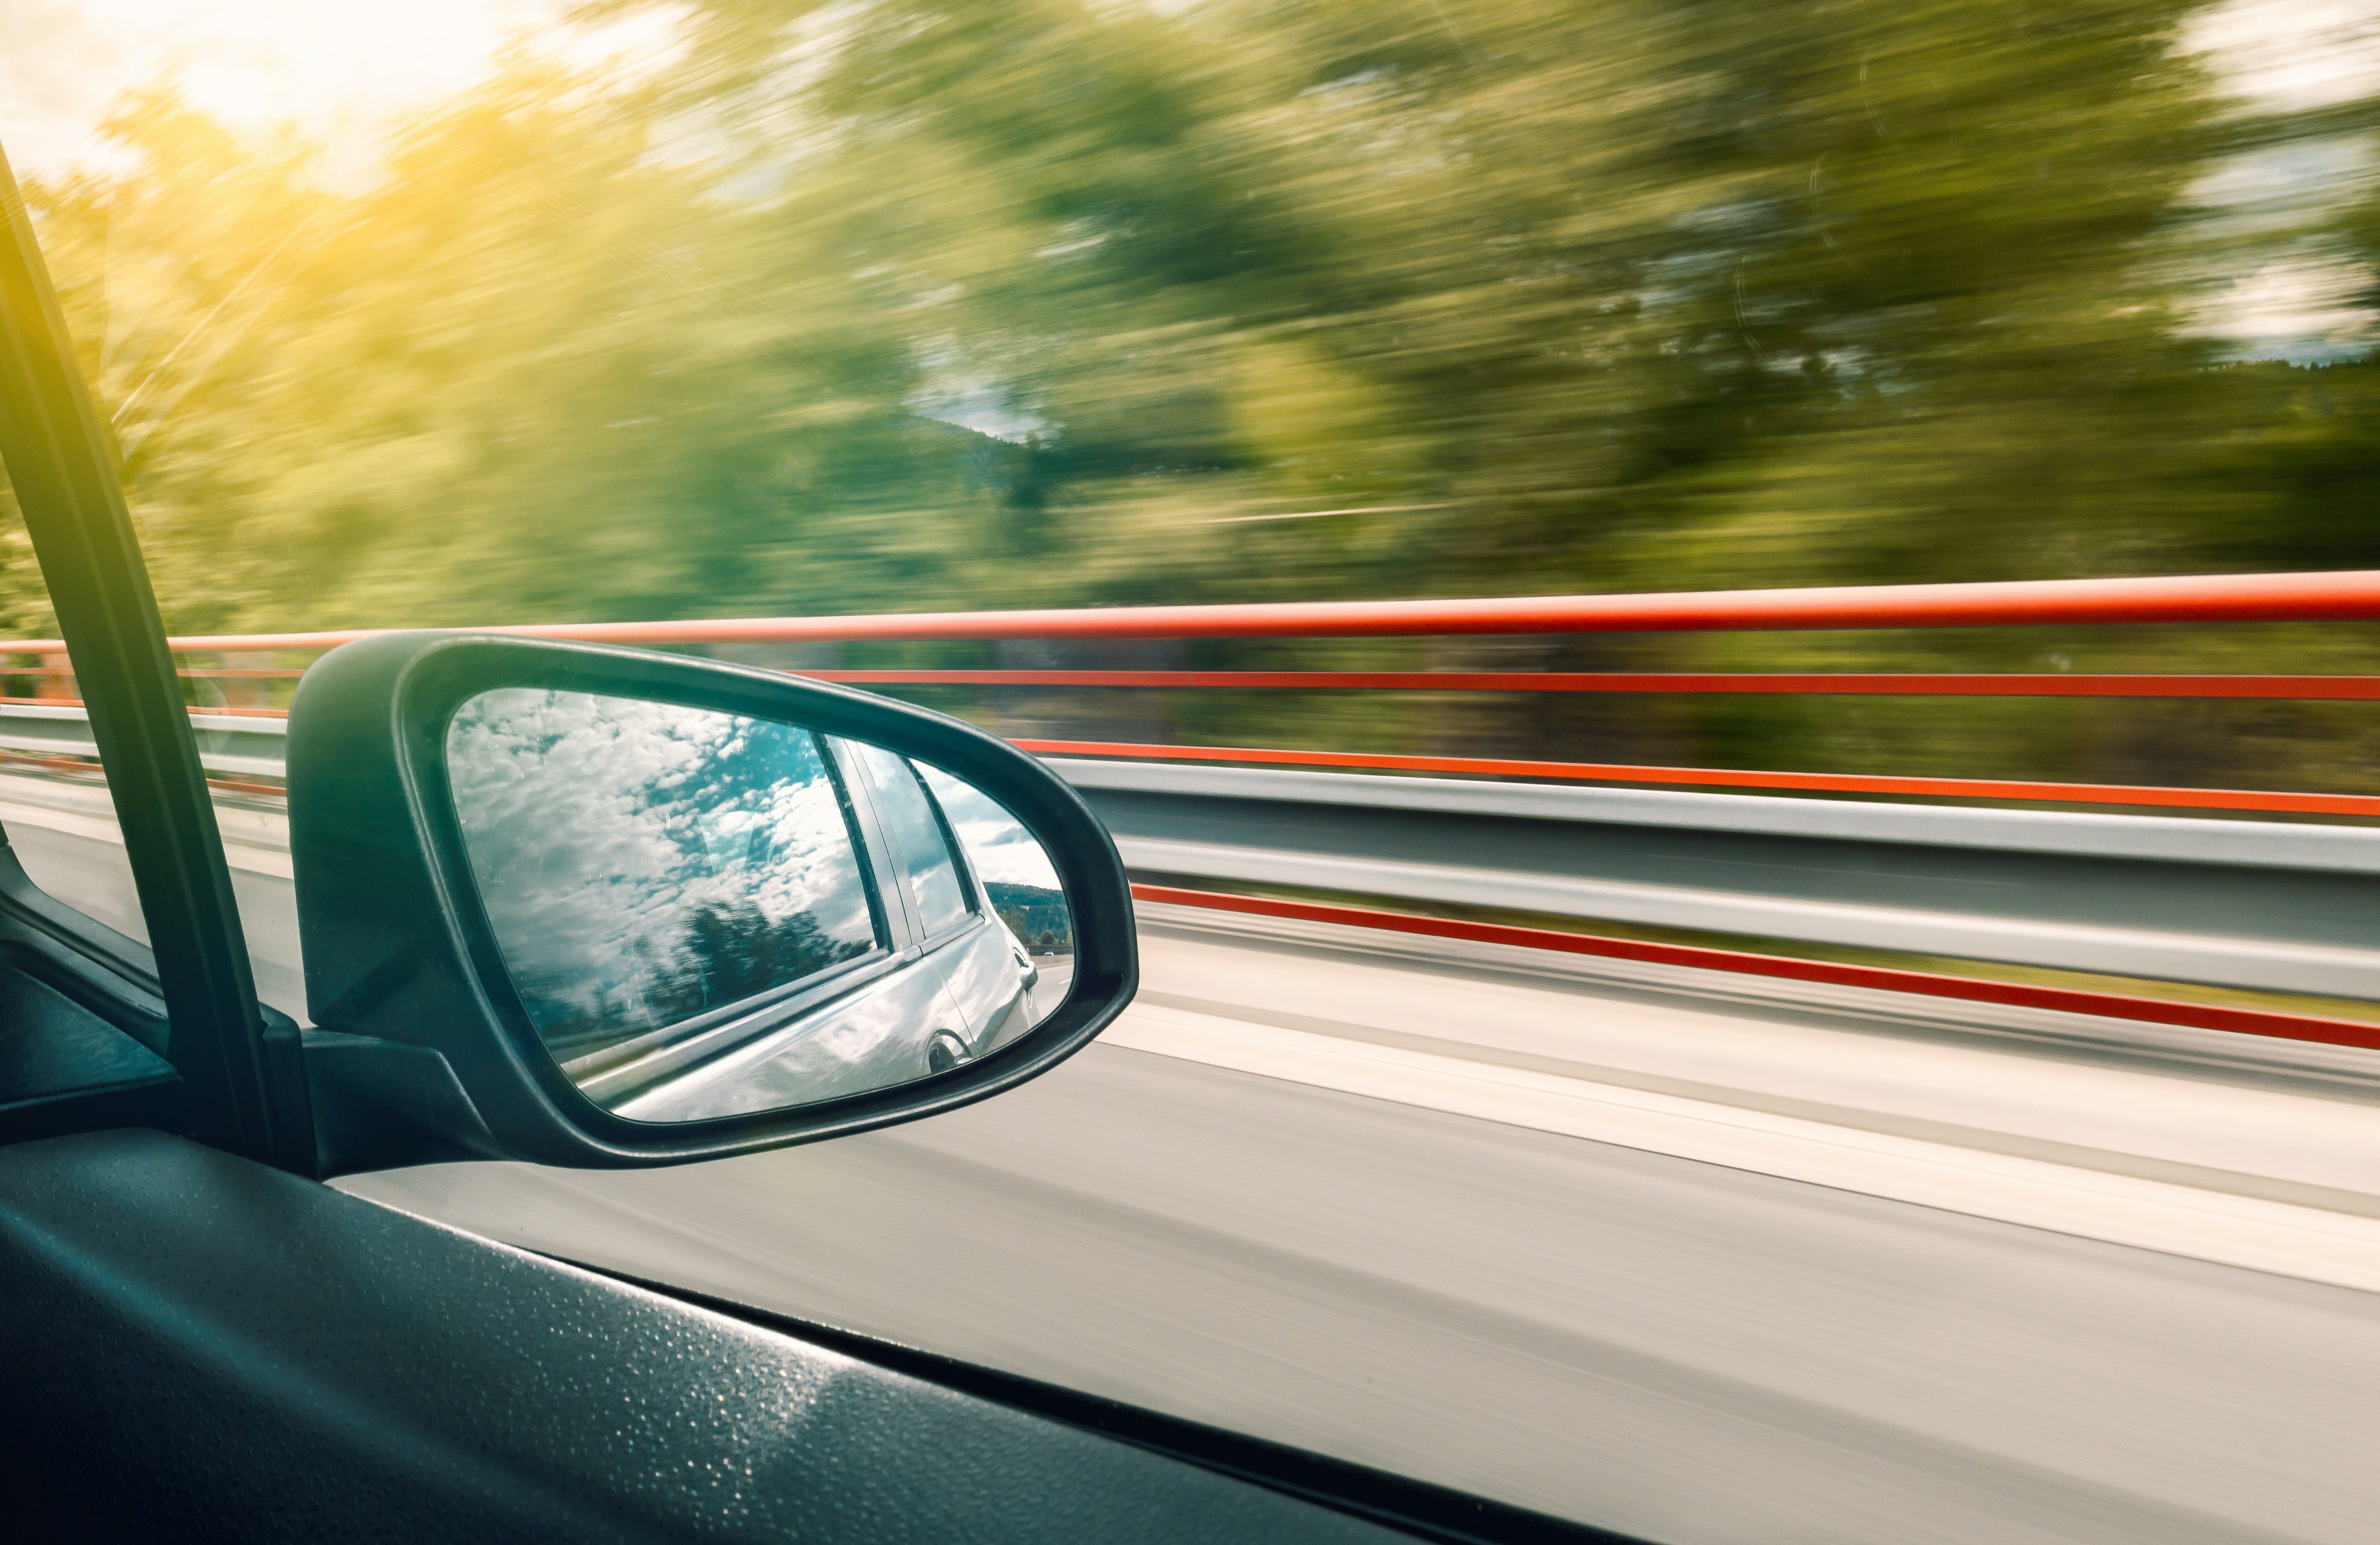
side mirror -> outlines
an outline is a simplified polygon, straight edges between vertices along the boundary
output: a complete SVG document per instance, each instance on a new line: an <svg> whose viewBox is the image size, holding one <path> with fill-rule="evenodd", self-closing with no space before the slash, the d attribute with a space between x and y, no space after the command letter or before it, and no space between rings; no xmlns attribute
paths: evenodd
<svg viewBox="0 0 2380 1545"><path fill-rule="evenodd" d="M323 1174L471 1155L593 1167L684 1162L863 1130L968 1103L1042 1073L1084 1045L1132 1000L1137 970L1129 889L1111 840L1074 791L1027 755L957 720L862 693L752 669L617 649L486 635L416 632L378 636L336 649L308 671L292 704L287 749L290 837L310 1016L305 1054Z"/></svg>

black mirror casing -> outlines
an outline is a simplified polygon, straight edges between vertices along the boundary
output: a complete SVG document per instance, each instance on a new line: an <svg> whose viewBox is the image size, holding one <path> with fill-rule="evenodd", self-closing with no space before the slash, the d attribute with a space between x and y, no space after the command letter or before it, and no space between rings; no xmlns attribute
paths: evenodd
<svg viewBox="0 0 2380 1545"><path fill-rule="evenodd" d="M1070 786L1015 747L955 719L872 695L766 671L616 648L485 634L421 631L380 635L340 647L315 663L300 682L292 706L286 756L291 847L310 1016L305 1054L316 1109L318 1172L326 1174L461 1157L499 1157L579 1167L625 1167L691 1162L859 1131L962 1106L1040 1074L1086 1044L1131 1001L1138 980L1130 887L1106 829ZM1076 969L1067 999L1026 1036L982 1057L910 1084L780 1110L675 1124L638 1122L609 1112L581 1093L545 1051L515 989L480 903L448 781L445 739L455 711L475 695L512 687L635 698L787 723L884 748L951 772L1006 807L1050 854L1074 919Z"/></svg>

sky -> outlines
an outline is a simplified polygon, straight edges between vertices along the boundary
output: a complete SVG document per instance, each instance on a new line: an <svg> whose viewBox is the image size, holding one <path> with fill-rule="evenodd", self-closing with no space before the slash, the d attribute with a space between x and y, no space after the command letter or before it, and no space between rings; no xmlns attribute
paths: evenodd
<svg viewBox="0 0 2380 1545"><path fill-rule="evenodd" d="M2380 91L2380 0L2231 0L2202 11L2184 42L2214 61L2228 90L2252 110L2289 111L2338 105ZM2373 281L2362 265L2315 248L2278 255L2252 272L2232 275L2202 310L2195 331L2226 340L2234 357L2312 362L2362 353L2380 334L2380 317L2361 304ZM2369 186L2374 159L2369 141L2337 140L2288 146L2239 157L2200 185L2198 198L2249 221L2287 221L2358 196Z"/></svg>
<svg viewBox="0 0 2380 1545"><path fill-rule="evenodd" d="M755 903L771 922L807 913L838 943L872 940L873 926L850 833L812 737L802 729L673 705L574 692L507 687L474 697L456 713L448 738L448 768L461 825L492 928L540 1029L586 1013L597 991L641 997L638 980L655 967L674 968L685 928L702 906Z"/></svg>
<svg viewBox="0 0 2380 1545"><path fill-rule="evenodd" d="M2233 91L2267 107L2301 108L2338 104L2370 93L2380 81L2380 5L2372 0L2230 0L2202 12L2189 32L2185 44L2213 55Z"/></svg>
<svg viewBox="0 0 2380 1545"><path fill-rule="evenodd" d="M315 133L355 132L485 77L508 35L552 29L567 0L406 0L400 5L346 0L0 0L0 112L11 158L26 171L51 172L96 152L95 126L115 93L165 68L178 68L188 95L213 116L245 126L293 120ZM2352 100L2380 85L2380 0L2227 0L2202 12L2184 42L2216 57L2233 90L2266 106L2312 105ZM643 43L633 30L610 40L616 48Z"/></svg>
<svg viewBox="0 0 2380 1545"><path fill-rule="evenodd" d="M288 120L324 139L372 136L380 124L413 106L450 93L486 75L510 30L548 18L557 7L552 0L406 0L403 5L359 4L350 0L0 0L0 32L11 44L0 56L0 134L20 172L51 175L103 153L95 131L112 99L128 87L175 70L191 102L222 121L256 128Z"/></svg>

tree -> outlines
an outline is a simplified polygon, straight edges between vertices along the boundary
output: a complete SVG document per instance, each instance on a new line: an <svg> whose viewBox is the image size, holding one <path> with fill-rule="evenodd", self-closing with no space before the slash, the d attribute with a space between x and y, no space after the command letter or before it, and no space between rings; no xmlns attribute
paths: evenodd
<svg viewBox="0 0 2380 1545"><path fill-rule="evenodd" d="M34 191L76 333L124 440L131 498L178 630L2068 576L2373 562L2369 371L2228 367L2196 321L2216 280L2273 244L2195 191L2240 146L2369 130L2368 109L2246 120L2181 47L2181 0L1216 0L1179 9L1079 0L874 0L863 6L702 0L678 11L684 49L645 74L591 75L523 50L493 81L407 127L377 187L329 192L303 143L238 141L154 91L115 121L129 168ZM1876 767L1991 758L2072 774L2098 741L2032 707L1571 701L1553 709L1270 700L1185 703L1183 732ZM1869 658L1977 668L2070 653L2075 642L2006 634L1853 642L1822 637L1444 644L1436 661L1788 669ZM22 631L44 627L40 595L0 547L0 605ZM2375 261L2369 201L2304 237ZM2300 645L2210 641L2207 668ZM1421 663L1410 645L1345 645L1341 658ZM1269 647L1214 644L1201 660L1260 663Z"/></svg>

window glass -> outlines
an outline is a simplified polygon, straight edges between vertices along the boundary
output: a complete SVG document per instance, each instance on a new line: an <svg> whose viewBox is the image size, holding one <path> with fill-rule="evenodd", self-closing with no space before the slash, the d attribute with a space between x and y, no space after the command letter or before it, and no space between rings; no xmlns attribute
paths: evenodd
<svg viewBox="0 0 2380 1545"><path fill-rule="evenodd" d="M0 541L9 552L0 562L0 621L14 622L17 639L0 639L0 825L8 850L33 884L107 928L145 944L150 939L106 776L68 657L56 639L56 627L10 489L0 476ZM225 698L257 695L208 678L192 680L193 724L249 947L256 990L261 1000L304 1022L305 1000L281 775L285 719L276 712L255 712Z"/></svg>
<svg viewBox="0 0 2380 1545"><path fill-rule="evenodd" d="M14 637L0 636L0 826L8 850L32 884L110 930L145 944L150 937L107 780L71 663L64 648L12 490L0 470L0 628ZM261 1001L304 1022L306 1007L282 779L285 712L267 705L275 679L297 672L250 669L223 675L193 675L185 683L202 768L214 800L225 859L249 952L255 987ZM71 326L91 303L74 244L45 253Z"/></svg>
<svg viewBox="0 0 2380 1545"><path fill-rule="evenodd" d="M146 944L148 931L107 781L79 691L6 471L0 468L0 826L7 854L34 885L108 929ZM227 846L236 891L253 887L256 866L287 870L285 841L271 854ZM303 994L294 968L258 981L266 1000L281 1004ZM81 270L70 263L54 278L65 301L79 301Z"/></svg>
<svg viewBox="0 0 2380 1545"><path fill-rule="evenodd" d="M0 675L0 821L11 852L35 884L110 928L145 943L147 932L100 758L63 652L12 654L7 663L24 665L24 674ZM21 580L38 585L38 575L24 575Z"/></svg>
<svg viewBox="0 0 2380 1545"><path fill-rule="evenodd" d="M0 822L16 859L37 886L115 931L145 943L147 933L106 783L79 689L6 470L0 467ZM30 177L23 190L58 298L87 369L97 360L91 343L105 289L102 249L64 209L62 191ZM15 154L14 123L0 117L0 134ZM13 104L14 93L0 82L0 101Z"/></svg>
<svg viewBox="0 0 2380 1545"><path fill-rule="evenodd" d="M1032 892L1058 892L1060 883L1055 869L1042 845L1011 812L978 789L931 766L912 764L927 784L946 820L957 836L978 878L989 887L1002 884Z"/></svg>
<svg viewBox="0 0 2380 1545"><path fill-rule="evenodd" d="M965 921L971 910L941 820L915 770L902 758L875 747L855 746L861 761L868 770L897 870L901 872L927 936L930 938Z"/></svg>
<svg viewBox="0 0 2380 1545"><path fill-rule="evenodd" d="M1054 759L1149 762L1093 776L1139 818L1237 764L1625 785L1545 794L1549 807L1993 786L2131 820L2100 800L2277 793L2371 821L2380 625L2031 626L1336 638L828 638L808 625L856 614L1463 599L2380 568L2380 0L0 0L0 135L33 211L178 654L262 997L302 1013L302 974L282 798L281 730L298 673L365 628L638 623L658 647L829 675L968 718ZM1908 1304L2025 1303L2027 1295L1914 1290L1949 1256L1880 1216L1857 1224L1873 1271L1760 1242L1815 1233L1780 1177L1606 1173L1576 1134L1484 1130L1519 1105L1457 1104L1413 1117L1250 1068L1317 1067L1399 1099L1576 1077L1577 1109L1618 1109L1598 1079L1875 1132L2113 1154L2149 1126L2044 1064L1923 1061L1968 1033L1770 979L1672 1001L1558 950L1525 988L1452 939L1152 901L1141 938L1147 995L1103 1041L1030 1092L882 1137L589 1185L529 1243L1557 1510L1597 1485L1578 1436L1632 1428L1601 1406L1610 1349L1642 1368L1802 1369L1778 1393L1864 1431L1876 1412L1949 1410L1922 1358L1765 1341L1784 1302L1828 1324L1889 1322ZM1387 831L1349 808L1242 816L1330 863L1288 869L1190 822L1124 845L1146 892L1325 901L2369 1018L2372 999L2244 997L1892 950L1904 903L2017 905L1949 862L1846 921L1867 869L1769 863L1772 837L1632 826L1589 883L1402 894L1569 862L1457 835L1458 822ZM14 516L0 505L0 816L14 852L52 894L128 933L145 932L58 636ZM931 773L857 749L826 760L891 857L875 898L1057 1002L1072 967L1071 918L1016 829ZM652 972L631 1008L538 991L545 1024L620 1033L772 980L780 967ZM2365 902L2241 904L2237 931L2331 960ZM1871 1454L2083 1452L2015 1415ZM2240 1186L2342 1206L2351 1144ZM2162 1137L2119 1161L2144 1174L2233 1173L2231 1151ZM1706 1501L1724 1420L1678 1434L1678 1490ZM707 902L693 892L600 937L678 941ZM526 1169L485 1172L491 1229L541 1208ZM1149 1253L1115 1205L1210 1241ZM1729 1532L1707 1516L1610 1520L1663 1539ZM2170 1499L2192 1516L2259 1516L2260 1494ZM1952 1304L1927 1323L2022 1371ZM752 830L711 826L705 862L750 859ZM1586 1209L1650 1253L1611 1267ZM2117 1469L2064 1478L2087 1497L2131 1485ZM824 797L790 744L772 776ZM1982 1046L2031 1040L2012 1019L1972 1027ZM1740 1538L1823 1537L1824 1525L1735 1527Z"/></svg>

